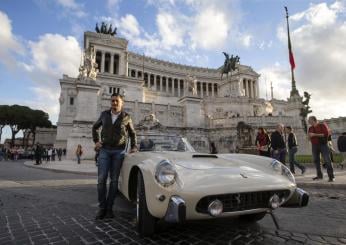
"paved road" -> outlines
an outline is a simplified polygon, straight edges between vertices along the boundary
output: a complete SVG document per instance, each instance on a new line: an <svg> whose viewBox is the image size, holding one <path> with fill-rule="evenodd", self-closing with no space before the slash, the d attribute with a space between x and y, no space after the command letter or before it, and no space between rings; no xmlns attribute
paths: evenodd
<svg viewBox="0 0 346 245"><path fill-rule="evenodd" d="M126 244L346 244L346 190L325 190L309 189L311 196L311 202L307 208L299 209L282 209L275 211L282 229L275 235L275 228L269 216L256 224L240 223L238 219L209 222L191 222L182 226L169 226L161 224L159 233L151 238L140 238L135 228L133 206L121 198L117 198L117 216L114 220L95 221L94 216L97 209L96 190L96 182L95 177L62 173L57 173L24 167L22 162L0 162L0 244Z"/></svg>

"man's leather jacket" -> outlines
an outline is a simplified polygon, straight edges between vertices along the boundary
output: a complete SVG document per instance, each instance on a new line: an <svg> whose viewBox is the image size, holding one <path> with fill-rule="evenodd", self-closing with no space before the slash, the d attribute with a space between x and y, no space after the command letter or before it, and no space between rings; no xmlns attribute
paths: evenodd
<svg viewBox="0 0 346 245"><path fill-rule="evenodd" d="M96 143L100 141L102 143L102 147L114 149L125 149L129 138L131 142L131 149L135 147L137 143L136 138L136 133L132 121L131 117L126 112L122 111L118 117L114 124L112 123L111 110L104 110L101 114L98 120L94 124L92 128L92 132L93 140ZM99 137L98 130L102 125L101 136L101 140Z"/></svg>

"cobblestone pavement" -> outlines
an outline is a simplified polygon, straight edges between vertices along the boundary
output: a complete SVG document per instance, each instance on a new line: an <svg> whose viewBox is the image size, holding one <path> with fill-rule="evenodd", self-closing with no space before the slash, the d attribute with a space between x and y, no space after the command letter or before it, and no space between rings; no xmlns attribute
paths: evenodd
<svg viewBox="0 0 346 245"><path fill-rule="evenodd" d="M97 209L96 204L96 183L90 176L56 173L22 167L22 163L6 162L0 162L0 244L126 244L346 244L346 190L326 190L308 189L311 195L311 201L308 207L301 209L281 209L276 211L281 229L276 233L275 228L269 216L255 224L243 223L236 219L201 222L191 222L181 226L159 224L159 232L151 238L140 238L135 228L133 207L121 198L117 200L116 218L111 220L95 221L94 216ZM40 185L34 185L35 181L40 181Z"/></svg>

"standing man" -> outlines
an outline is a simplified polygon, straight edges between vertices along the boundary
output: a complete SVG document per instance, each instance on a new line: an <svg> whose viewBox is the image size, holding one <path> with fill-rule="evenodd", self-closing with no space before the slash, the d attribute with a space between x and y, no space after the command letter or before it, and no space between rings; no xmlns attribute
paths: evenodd
<svg viewBox="0 0 346 245"><path fill-rule="evenodd" d="M317 176L312 179L315 180L323 179L323 174L321 169L320 158L320 153L323 158L326 165L328 175L329 179L329 183L334 181L334 176L333 167L331 163L330 154L330 150L328 146L328 127L323 123L319 123L315 116L311 116L307 119L310 126L308 130L308 135L311 141L312 146L312 150L313 160L316 168Z"/></svg>
<svg viewBox="0 0 346 245"><path fill-rule="evenodd" d="M296 136L293 131L292 127L288 126L286 126L286 132L288 136L287 141L288 148L289 162L290 166L290 170L294 175L295 173L295 166L296 166L300 169L302 174L304 174L306 170L305 167L298 163L295 158L295 154L296 154L298 150L298 146L296 138Z"/></svg>
<svg viewBox="0 0 346 245"><path fill-rule="evenodd" d="M38 165L42 163L42 152L43 150L39 143L37 143L34 151L34 154L36 162L35 165Z"/></svg>
<svg viewBox="0 0 346 245"><path fill-rule="evenodd" d="M111 109L102 112L99 118L93 126L92 131L93 139L95 143L95 150L99 150L98 167L98 192L99 210L96 216L96 219L110 218L114 218L114 214L112 210L113 205L118 189L118 179L122 165L123 159L124 159L125 149L129 139L130 139L131 146L130 153L133 153L137 151L136 143L137 145L135 130L131 118L127 113L123 111L123 106L124 100L123 96L115 92L111 97ZM107 195L107 182L108 174L110 177L110 184ZM102 125L101 139L97 131Z"/></svg>
<svg viewBox="0 0 346 245"><path fill-rule="evenodd" d="M344 164L346 164L346 132L343 132L342 135L339 136L337 142L338 149L341 154L343 158L343 160L340 164L341 168L343 169Z"/></svg>
<svg viewBox="0 0 346 245"><path fill-rule="evenodd" d="M276 126L276 130L271 134L271 139L272 157L275 159L279 161L285 165L286 149L286 147L284 137L284 128L283 124L279 124Z"/></svg>

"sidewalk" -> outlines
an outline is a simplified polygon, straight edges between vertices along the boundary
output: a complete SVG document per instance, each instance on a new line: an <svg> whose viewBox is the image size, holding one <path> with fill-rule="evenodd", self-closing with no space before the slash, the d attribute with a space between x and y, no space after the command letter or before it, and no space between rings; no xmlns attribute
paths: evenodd
<svg viewBox="0 0 346 245"><path fill-rule="evenodd" d="M77 161L73 160L63 160L61 161L52 161L47 163L44 161L39 165L34 165L35 161L28 161L24 162L24 165L28 167L42 169L51 171L56 172L66 173L70 173L86 175L97 176L97 168L95 165L95 161L89 160L81 160L81 164L77 164Z"/></svg>
<svg viewBox="0 0 346 245"><path fill-rule="evenodd" d="M308 166L304 175L300 175L300 170L297 169L295 177L297 184L300 187L331 188L336 189L346 189L346 167L342 170L339 168L334 168L335 176L335 182L329 183L327 174L325 169L323 169L324 176L324 180L313 181L312 178L316 176L316 172L315 168ZM34 165L34 161L27 161L23 164L28 167L36 168L58 172L70 173L97 176L97 168L94 161L88 160L82 160L80 165L76 163L78 162L71 160L65 160L61 161L55 161L47 163L44 162L40 165Z"/></svg>

